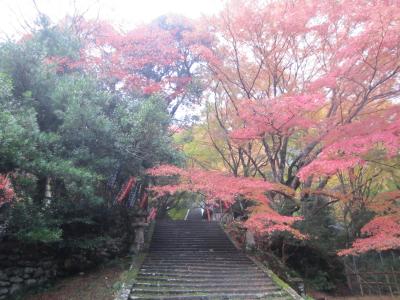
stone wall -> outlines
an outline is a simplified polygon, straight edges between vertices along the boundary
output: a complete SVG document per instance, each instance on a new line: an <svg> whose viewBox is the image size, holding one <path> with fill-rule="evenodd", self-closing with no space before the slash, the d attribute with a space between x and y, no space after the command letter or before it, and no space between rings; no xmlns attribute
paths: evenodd
<svg viewBox="0 0 400 300"><path fill-rule="evenodd" d="M0 300L7 299L12 299L29 289L41 287L61 277L70 276L80 272L87 271L107 261L127 254L130 250L134 252L143 248L143 239L137 238L139 230L146 232L148 229L145 223L146 212L130 212L122 208L111 211L108 216L92 226L79 224L73 227L63 228L63 238L60 242L46 243L24 243L11 236L3 235L0 239Z"/></svg>
<svg viewBox="0 0 400 300"><path fill-rule="evenodd" d="M87 270L101 263L126 253L129 246L123 238L108 240L97 247L92 249L77 249L69 251L65 249L60 250L58 247L52 247L41 245L24 245L15 241L4 242L0 243L0 300L12 298L30 288L39 287L60 277L67 276L79 272Z"/></svg>
<svg viewBox="0 0 400 300"><path fill-rule="evenodd" d="M28 249L15 243L1 243L0 266L0 299L9 299L13 295L21 291L25 288L42 285L50 279L57 277L59 268L56 259L50 256L46 249L40 249L44 252L35 252L41 250L35 247L28 252Z"/></svg>
<svg viewBox="0 0 400 300"><path fill-rule="evenodd" d="M0 300L7 299L12 299L17 295L22 293L31 288L42 286L58 278L71 275L83 271L88 270L101 263L127 253L129 246L128 240L124 237L116 239L111 239L107 240L95 247L90 249L61 249L56 245L51 246L41 245L25 245L15 241L1 242L0 245Z"/></svg>

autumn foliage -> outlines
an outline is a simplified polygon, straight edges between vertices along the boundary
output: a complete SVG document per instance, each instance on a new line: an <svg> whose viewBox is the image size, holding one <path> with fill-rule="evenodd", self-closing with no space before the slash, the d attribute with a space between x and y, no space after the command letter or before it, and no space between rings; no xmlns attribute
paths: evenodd
<svg viewBox="0 0 400 300"><path fill-rule="evenodd" d="M79 57L51 57L48 62L56 64L59 69L65 71L78 69L95 74L105 83L110 90L120 90L130 93L146 96L158 94L163 96L169 107L169 112L173 115L182 104L198 102L198 94L201 87L196 84L196 66L201 60L198 48L209 43L207 35L197 30L194 22L183 17L171 15L158 18L151 23L137 27L127 32L122 32L105 22L98 22L82 21L76 30L81 38L84 47L81 49Z"/></svg>
<svg viewBox="0 0 400 300"><path fill-rule="evenodd" d="M367 224L360 230L364 238L360 238L355 241L350 249L343 250L338 252L339 255L348 255L361 254L372 250L377 251L382 251L400 248L400 220L399 216L388 215L390 216L381 216L377 217Z"/></svg>
<svg viewBox="0 0 400 300"><path fill-rule="evenodd" d="M167 194L173 194L180 191L190 191L195 193L199 193L205 197L207 205L225 210L235 203L238 197L243 197L257 202L257 205L246 224L248 228L256 233L263 235L270 234L277 231L283 231L290 232L294 237L302 239L306 237L298 231L290 226L294 223L302 218L296 217L282 216L271 208L269 199L266 195L267 192L274 192L289 196L294 196L292 190L280 184L274 183L270 183L261 179L253 178L236 177L216 171L207 171L199 169L183 169L170 165L164 165L148 170L148 174L155 176L179 176L178 181L174 184L161 185L152 187L152 191L156 192L157 196L161 196Z"/></svg>
<svg viewBox="0 0 400 300"><path fill-rule="evenodd" d="M263 213L253 214L247 225L254 230L267 231L276 227L271 207L285 207L284 215L289 216L285 223L289 227L300 213L312 216L336 204L345 216L344 223L349 224L348 239L353 240L361 234L366 240L387 237L388 243L380 249L377 243L371 243L369 248L378 250L396 248L396 234L392 232L398 219L397 202L380 195L399 191L395 176L400 146L400 107L398 103L400 72L400 8L395 1L256 1L235 0L227 2L226 7L216 16L207 19L201 26L209 33L210 47L196 47L197 52L206 63L205 80L208 84L206 116L206 133L198 145L208 144L220 158L221 172L233 174L227 177L219 172L192 170L176 172L184 179L180 186L160 187L171 192L179 189L202 190L209 199L220 199L231 204L237 195L245 195L262 203L268 203ZM359 225L357 215L368 212L375 216L365 227ZM316 199L322 198L326 203L318 206ZM218 165L200 161L199 166ZM340 253L362 253L360 249ZM364 240L357 240L353 249L358 247ZM307 208L314 198L313 209Z"/></svg>
<svg viewBox="0 0 400 300"><path fill-rule="evenodd" d="M12 201L15 196L14 190L13 190L11 182L8 176L6 175L0 175L0 206L8 202Z"/></svg>

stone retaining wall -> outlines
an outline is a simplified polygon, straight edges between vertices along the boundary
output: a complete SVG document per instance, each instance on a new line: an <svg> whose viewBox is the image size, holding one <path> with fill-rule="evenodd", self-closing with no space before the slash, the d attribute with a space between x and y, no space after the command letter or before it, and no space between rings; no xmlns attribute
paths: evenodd
<svg viewBox="0 0 400 300"><path fill-rule="evenodd" d="M11 299L15 296L31 288L42 286L60 277L75 274L79 272L87 270L101 263L122 255L128 251L129 245L126 240L121 238L109 240L95 248L91 249L67 251L65 248L61 250L57 247L52 247L41 245L24 245L17 242L2 242L0 245L0 300L7 299Z"/></svg>

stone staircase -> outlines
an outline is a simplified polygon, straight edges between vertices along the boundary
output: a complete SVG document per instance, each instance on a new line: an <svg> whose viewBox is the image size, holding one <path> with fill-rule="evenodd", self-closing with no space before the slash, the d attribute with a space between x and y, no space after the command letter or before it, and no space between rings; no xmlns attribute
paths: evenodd
<svg viewBox="0 0 400 300"><path fill-rule="evenodd" d="M259 268L244 254L237 250L221 228L218 222L210 222L199 220L189 221L157 221L148 255L145 259L138 273L137 278L132 288L129 299L183 299L187 300L220 299L277 299L281 300L292 299L286 292L279 287Z"/></svg>

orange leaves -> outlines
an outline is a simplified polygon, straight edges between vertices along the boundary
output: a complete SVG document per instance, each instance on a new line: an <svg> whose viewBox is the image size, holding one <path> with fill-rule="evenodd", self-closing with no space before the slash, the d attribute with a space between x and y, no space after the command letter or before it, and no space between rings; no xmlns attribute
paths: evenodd
<svg viewBox="0 0 400 300"><path fill-rule="evenodd" d="M11 182L8 176L6 175L1 175L0 173L0 206L4 204L4 203L11 202L15 196L14 190L13 190Z"/></svg>
<svg viewBox="0 0 400 300"><path fill-rule="evenodd" d="M397 191L384 192L379 194L375 197L372 200L368 205L369 209L380 214L399 214L400 216L400 190L395 190Z"/></svg>

